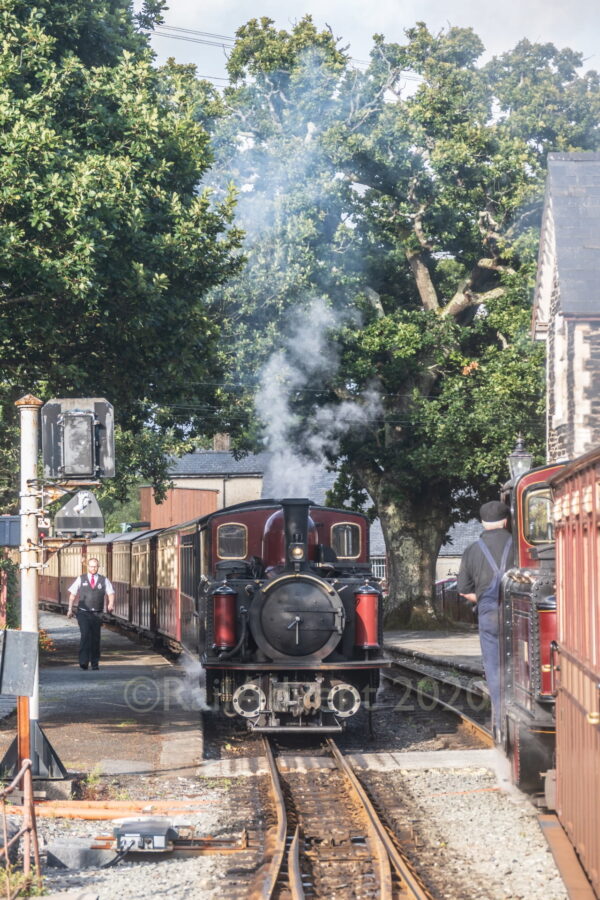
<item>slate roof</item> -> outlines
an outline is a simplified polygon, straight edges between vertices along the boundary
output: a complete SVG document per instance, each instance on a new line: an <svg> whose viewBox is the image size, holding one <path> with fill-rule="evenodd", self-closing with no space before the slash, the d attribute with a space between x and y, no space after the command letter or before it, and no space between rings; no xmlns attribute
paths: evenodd
<svg viewBox="0 0 600 900"><path fill-rule="evenodd" d="M600 316L600 153L549 153L545 219L548 214L552 215L559 285L559 300L562 313L567 316Z"/></svg>
<svg viewBox="0 0 600 900"><path fill-rule="evenodd" d="M440 548L439 557L451 557L462 556L467 546L478 539L483 530L481 523L478 519L473 519L466 523L457 523L448 533L447 542Z"/></svg>
<svg viewBox="0 0 600 900"><path fill-rule="evenodd" d="M257 454L250 454L236 461L231 452L225 451L199 450L174 460L169 472L170 477L217 477L227 475L251 475L264 476L261 495L263 499L278 498L278 492L271 478L271 471L268 464L271 454L267 451ZM307 494L316 504L323 505L328 491L332 488L337 474L322 468L317 471ZM385 556L386 550L380 523L378 519L370 527L370 548L372 556Z"/></svg>
<svg viewBox="0 0 600 900"><path fill-rule="evenodd" d="M269 453L251 454L236 460L231 452L227 451L198 450L174 460L168 474L172 477L217 477L227 475L262 475L266 469Z"/></svg>

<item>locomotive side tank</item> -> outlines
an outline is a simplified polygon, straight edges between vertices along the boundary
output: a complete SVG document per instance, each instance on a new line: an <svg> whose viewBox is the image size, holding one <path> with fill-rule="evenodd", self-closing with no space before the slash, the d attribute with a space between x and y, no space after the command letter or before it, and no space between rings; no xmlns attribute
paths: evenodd
<svg viewBox="0 0 600 900"><path fill-rule="evenodd" d="M216 513L204 519L205 576L199 602L200 633L203 637L202 660L206 672L208 701L226 713L246 718L249 728L260 731L337 731L376 692L382 657L382 607L380 586L371 576L368 560L368 522L363 515L313 505L307 498L241 504Z"/></svg>

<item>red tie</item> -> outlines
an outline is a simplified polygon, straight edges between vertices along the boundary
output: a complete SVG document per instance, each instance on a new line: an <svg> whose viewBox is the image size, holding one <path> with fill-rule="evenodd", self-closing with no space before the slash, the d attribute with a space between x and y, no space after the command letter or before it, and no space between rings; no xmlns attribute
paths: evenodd
<svg viewBox="0 0 600 900"><path fill-rule="evenodd" d="M95 577L93 574L90 579L90 582L92 589L95 587Z"/></svg>

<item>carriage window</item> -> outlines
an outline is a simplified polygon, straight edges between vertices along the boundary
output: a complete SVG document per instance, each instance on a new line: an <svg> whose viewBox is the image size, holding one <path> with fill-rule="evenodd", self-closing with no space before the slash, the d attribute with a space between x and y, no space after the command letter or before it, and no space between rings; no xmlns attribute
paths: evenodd
<svg viewBox="0 0 600 900"><path fill-rule="evenodd" d="M333 526L331 530L331 545L338 558L357 558L360 554L360 529L358 525L350 523L341 523Z"/></svg>
<svg viewBox="0 0 600 900"><path fill-rule="evenodd" d="M217 532L217 553L220 559L242 559L246 557L247 553L247 529L245 525L237 524L225 524L218 527Z"/></svg>
<svg viewBox="0 0 600 900"><path fill-rule="evenodd" d="M554 530L552 514L552 500L549 488L544 488L527 494L525 498L524 509L524 537L531 544L554 542Z"/></svg>
<svg viewBox="0 0 600 900"><path fill-rule="evenodd" d="M147 587L149 584L149 548L147 544L132 547L132 571L131 575L132 585L139 587Z"/></svg>

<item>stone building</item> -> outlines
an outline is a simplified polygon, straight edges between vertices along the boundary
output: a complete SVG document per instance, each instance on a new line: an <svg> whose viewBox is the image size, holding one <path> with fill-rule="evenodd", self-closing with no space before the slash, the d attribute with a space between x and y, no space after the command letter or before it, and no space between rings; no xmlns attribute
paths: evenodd
<svg viewBox="0 0 600 900"><path fill-rule="evenodd" d="M533 311L533 337L547 342L547 457L549 462L575 458L600 443L600 153L549 153L547 182Z"/></svg>

